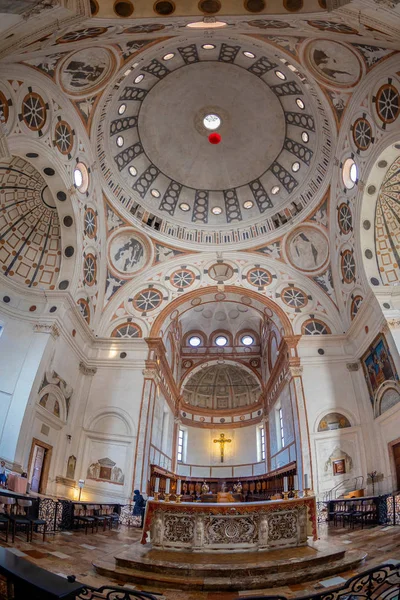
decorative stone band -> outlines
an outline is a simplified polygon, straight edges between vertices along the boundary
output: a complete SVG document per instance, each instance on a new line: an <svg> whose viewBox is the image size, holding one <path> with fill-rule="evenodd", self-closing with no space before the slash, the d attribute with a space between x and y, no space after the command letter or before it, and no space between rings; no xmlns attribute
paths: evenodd
<svg viewBox="0 0 400 600"><path fill-rule="evenodd" d="M56 324L39 324L41 323L34 325L33 331L36 333L45 333L49 334L55 339L56 339L60 336L60 332Z"/></svg>
<svg viewBox="0 0 400 600"><path fill-rule="evenodd" d="M97 370L97 368L95 367L90 367L87 365L82 361L79 364L79 369L82 374L89 376L93 376L96 374Z"/></svg>
<svg viewBox="0 0 400 600"><path fill-rule="evenodd" d="M346 364L346 368L351 372L355 372L359 370L360 365L359 362L354 362L352 363L348 363Z"/></svg>
<svg viewBox="0 0 400 600"><path fill-rule="evenodd" d="M275 549L303 546L307 544L308 535L317 540L316 505L314 497L284 501L275 501L228 505L224 504L171 503L148 501L143 532L142 545L151 542L154 549L171 549L185 551L192 550L198 552L234 550L247 551Z"/></svg>

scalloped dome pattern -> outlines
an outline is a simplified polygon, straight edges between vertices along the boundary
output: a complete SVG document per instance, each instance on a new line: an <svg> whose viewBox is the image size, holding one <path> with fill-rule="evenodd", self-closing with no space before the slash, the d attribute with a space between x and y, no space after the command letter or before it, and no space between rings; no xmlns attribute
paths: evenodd
<svg viewBox="0 0 400 600"><path fill-rule="evenodd" d="M4 275L30 287L36 287L44 289L54 289L57 280L60 267L61 244L60 237L60 224L54 200L48 187L42 176L30 163L19 157L12 157L10 161L0 162L0 266Z"/></svg>
<svg viewBox="0 0 400 600"><path fill-rule="evenodd" d="M183 391L183 398L185 402L190 405L202 408L216 410L229 410L252 405L258 402L261 391L259 383L255 377L240 367L232 365L222 364L218 364L209 366L197 372L190 378Z"/></svg>

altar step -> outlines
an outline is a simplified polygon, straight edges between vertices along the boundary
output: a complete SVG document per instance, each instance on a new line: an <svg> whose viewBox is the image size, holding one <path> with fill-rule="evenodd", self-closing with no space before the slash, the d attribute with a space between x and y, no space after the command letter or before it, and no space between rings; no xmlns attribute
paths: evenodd
<svg viewBox="0 0 400 600"><path fill-rule="evenodd" d="M138 543L134 544L131 549L115 557L109 556L92 564L99 574L122 583L135 583L146 589L172 588L211 591L260 589L300 583L309 580L325 579L329 576L353 569L364 561L366 553L361 551L349 550L323 542L317 542L307 547L261 552L239 553L235 552L199 554L191 552L183 552L154 550L149 546L143 546Z"/></svg>

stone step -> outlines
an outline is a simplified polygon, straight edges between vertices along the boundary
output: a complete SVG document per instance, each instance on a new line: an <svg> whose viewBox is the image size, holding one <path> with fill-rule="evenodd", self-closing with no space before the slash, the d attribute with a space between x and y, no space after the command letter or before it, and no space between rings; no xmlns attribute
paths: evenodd
<svg viewBox="0 0 400 600"><path fill-rule="evenodd" d="M343 547L337 546L323 542L315 542L308 546L283 550L276 550L260 552L220 552L208 553L180 552L168 550L154 550L148 545L135 544L128 550L115 557L116 566L119 567L144 571L148 570L154 573L165 573L166 569L170 575L193 576L193 569L201 571L203 577L225 577L228 572L235 570L240 578L243 573L250 576L257 576L261 571L264 575L291 571L294 565L298 568L304 568L343 559L346 551Z"/></svg>
<svg viewBox="0 0 400 600"><path fill-rule="evenodd" d="M231 564L231 570L226 572L224 576L205 577L201 570L193 567L191 575L176 573L170 573L167 566L164 572L154 572L137 568L129 568L117 566L113 557L106 558L93 563L95 570L102 575L122 583L134 583L147 590L156 589L186 589L203 591L250 590L283 586L311 580L325 579L329 576L350 570L363 563L367 555L364 551L348 550L343 558L310 566L303 566L299 567L295 564L290 563L290 570L275 572L270 571L265 573L260 569L256 575L243 572L239 575L236 570L236 564Z"/></svg>

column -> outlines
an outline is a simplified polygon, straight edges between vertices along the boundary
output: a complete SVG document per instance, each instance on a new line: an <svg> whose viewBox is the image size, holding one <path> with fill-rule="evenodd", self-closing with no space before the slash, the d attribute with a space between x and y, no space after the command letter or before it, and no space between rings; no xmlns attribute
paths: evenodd
<svg viewBox="0 0 400 600"><path fill-rule="evenodd" d="M139 421L135 459L135 463L133 483L133 489L138 489L145 492L147 488L147 484L149 479L149 460L151 436L150 431L151 427L151 423L154 407L157 384L156 382L157 376L155 372L151 370L143 370L144 378L142 397Z"/></svg>
<svg viewBox="0 0 400 600"><path fill-rule="evenodd" d="M297 468L299 479L299 489L303 489L303 479L302 475L308 474L309 478L309 484L313 489L313 474L311 453L307 413L305 403L304 392L302 378L303 366L289 366L289 371L292 377L290 382L290 387L292 399L292 403L294 415L297 413L297 420L295 417L294 422L296 445L296 452Z"/></svg>

